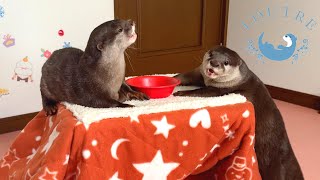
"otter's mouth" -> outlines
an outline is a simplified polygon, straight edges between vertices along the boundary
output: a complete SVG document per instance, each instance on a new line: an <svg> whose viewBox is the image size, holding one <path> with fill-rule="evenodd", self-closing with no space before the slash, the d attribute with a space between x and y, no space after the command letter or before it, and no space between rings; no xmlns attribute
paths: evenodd
<svg viewBox="0 0 320 180"><path fill-rule="evenodd" d="M216 73L215 73L214 69L210 68L208 68L206 72L208 76L212 76L213 75L214 76L218 74Z"/></svg>
<svg viewBox="0 0 320 180"><path fill-rule="evenodd" d="M135 32L129 35L128 36L129 39L133 39L136 38L137 34Z"/></svg>

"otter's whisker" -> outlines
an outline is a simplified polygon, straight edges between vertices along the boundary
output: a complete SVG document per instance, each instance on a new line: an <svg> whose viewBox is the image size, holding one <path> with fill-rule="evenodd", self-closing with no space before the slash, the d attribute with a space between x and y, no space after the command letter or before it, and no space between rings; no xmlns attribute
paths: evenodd
<svg viewBox="0 0 320 180"><path fill-rule="evenodd" d="M132 70L133 70L134 73L135 71L132 65L130 56L129 55L125 50L124 53L128 60Z"/></svg>
<svg viewBox="0 0 320 180"><path fill-rule="evenodd" d="M201 63L202 63L202 59L198 56L193 58L195 59L195 60Z"/></svg>

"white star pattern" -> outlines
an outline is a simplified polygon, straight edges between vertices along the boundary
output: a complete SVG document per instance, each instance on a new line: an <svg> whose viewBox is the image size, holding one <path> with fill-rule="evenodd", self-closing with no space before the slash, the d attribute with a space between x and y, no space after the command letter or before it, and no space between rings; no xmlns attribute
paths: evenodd
<svg viewBox="0 0 320 180"><path fill-rule="evenodd" d="M68 154L67 153L66 158L63 164L63 165L67 165L69 160L70 155Z"/></svg>
<svg viewBox="0 0 320 180"><path fill-rule="evenodd" d="M162 116L164 117L160 120L162 121L151 121L151 122L157 129L155 133L154 134L154 135L161 134L166 138L168 138L169 132L171 129L175 128L175 126L170 124L168 124L166 116Z"/></svg>
<svg viewBox="0 0 320 180"><path fill-rule="evenodd" d="M117 172L110 178L108 179L111 180L122 180L118 178L118 172Z"/></svg>
<svg viewBox="0 0 320 180"><path fill-rule="evenodd" d="M137 114L133 114L131 115L130 116L130 122L134 122L134 121L138 123L140 123L139 119Z"/></svg>
<svg viewBox="0 0 320 180"><path fill-rule="evenodd" d="M28 156L27 156L26 160L27 158L27 165L31 159L35 156L37 152L36 149L33 148L32 150L32 154Z"/></svg>
<svg viewBox="0 0 320 180"><path fill-rule="evenodd" d="M251 140L250 145L250 147L253 143L255 136L256 135L251 135L249 136Z"/></svg>
<svg viewBox="0 0 320 180"><path fill-rule="evenodd" d="M51 178L50 179L57 180L56 176L58 172L56 171L50 171L46 166L45 171L40 177L39 175L39 180L46 180L49 178L46 178L47 175L51 175Z"/></svg>
<svg viewBox="0 0 320 180"><path fill-rule="evenodd" d="M227 114L223 114L225 115L220 116L222 120L223 123L227 122L228 121L229 121Z"/></svg>
<svg viewBox="0 0 320 180"><path fill-rule="evenodd" d="M55 139L59 136L60 132L57 131L58 124L54 129L49 137L48 141L43 148L41 152L45 152L45 155L51 147Z"/></svg>
<svg viewBox="0 0 320 180"><path fill-rule="evenodd" d="M224 134L226 135L226 136L229 140L230 142L230 140L235 138L234 137L235 132L231 130L228 130L228 132Z"/></svg>
<svg viewBox="0 0 320 180"><path fill-rule="evenodd" d="M229 125L225 125L227 126L223 126L224 132L225 132L230 128Z"/></svg>
<svg viewBox="0 0 320 180"><path fill-rule="evenodd" d="M171 171L178 167L181 164L175 162L165 163L163 161L162 155L160 150L158 150L155 156L151 162L147 163L141 163L133 164L133 165L139 172L143 174L143 180L151 180L149 179L156 180L166 180L168 175L172 172Z"/></svg>
<svg viewBox="0 0 320 180"><path fill-rule="evenodd" d="M17 157L16 153L16 149L13 150L9 149L9 150L3 158L2 161L3 159L2 165L1 163L1 168L6 167L4 166L8 166L10 170L12 164L19 160L20 158ZM8 156L10 156L10 154L13 154L15 159L16 160L14 160L10 163L9 164L5 158Z"/></svg>

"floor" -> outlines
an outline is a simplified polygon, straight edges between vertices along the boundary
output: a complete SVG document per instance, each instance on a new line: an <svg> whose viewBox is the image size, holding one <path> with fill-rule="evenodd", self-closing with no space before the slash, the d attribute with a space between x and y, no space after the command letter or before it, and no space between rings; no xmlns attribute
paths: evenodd
<svg viewBox="0 0 320 180"><path fill-rule="evenodd" d="M320 154L319 156L320 148L320 115L314 110L295 105L281 101L275 100L275 101L281 112L284 119L289 137L295 153L303 171L306 180L314 180L319 179L319 170ZM19 131L9 133L0 135L0 157L5 153L9 146L17 135Z"/></svg>

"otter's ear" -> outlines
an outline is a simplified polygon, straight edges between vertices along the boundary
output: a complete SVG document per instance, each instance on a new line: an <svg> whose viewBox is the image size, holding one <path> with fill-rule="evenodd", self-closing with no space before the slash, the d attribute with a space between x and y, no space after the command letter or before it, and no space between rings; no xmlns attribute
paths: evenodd
<svg viewBox="0 0 320 180"><path fill-rule="evenodd" d="M102 44L101 42L97 44L97 49L101 51L102 51L104 47L103 46L103 42Z"/></svg>

